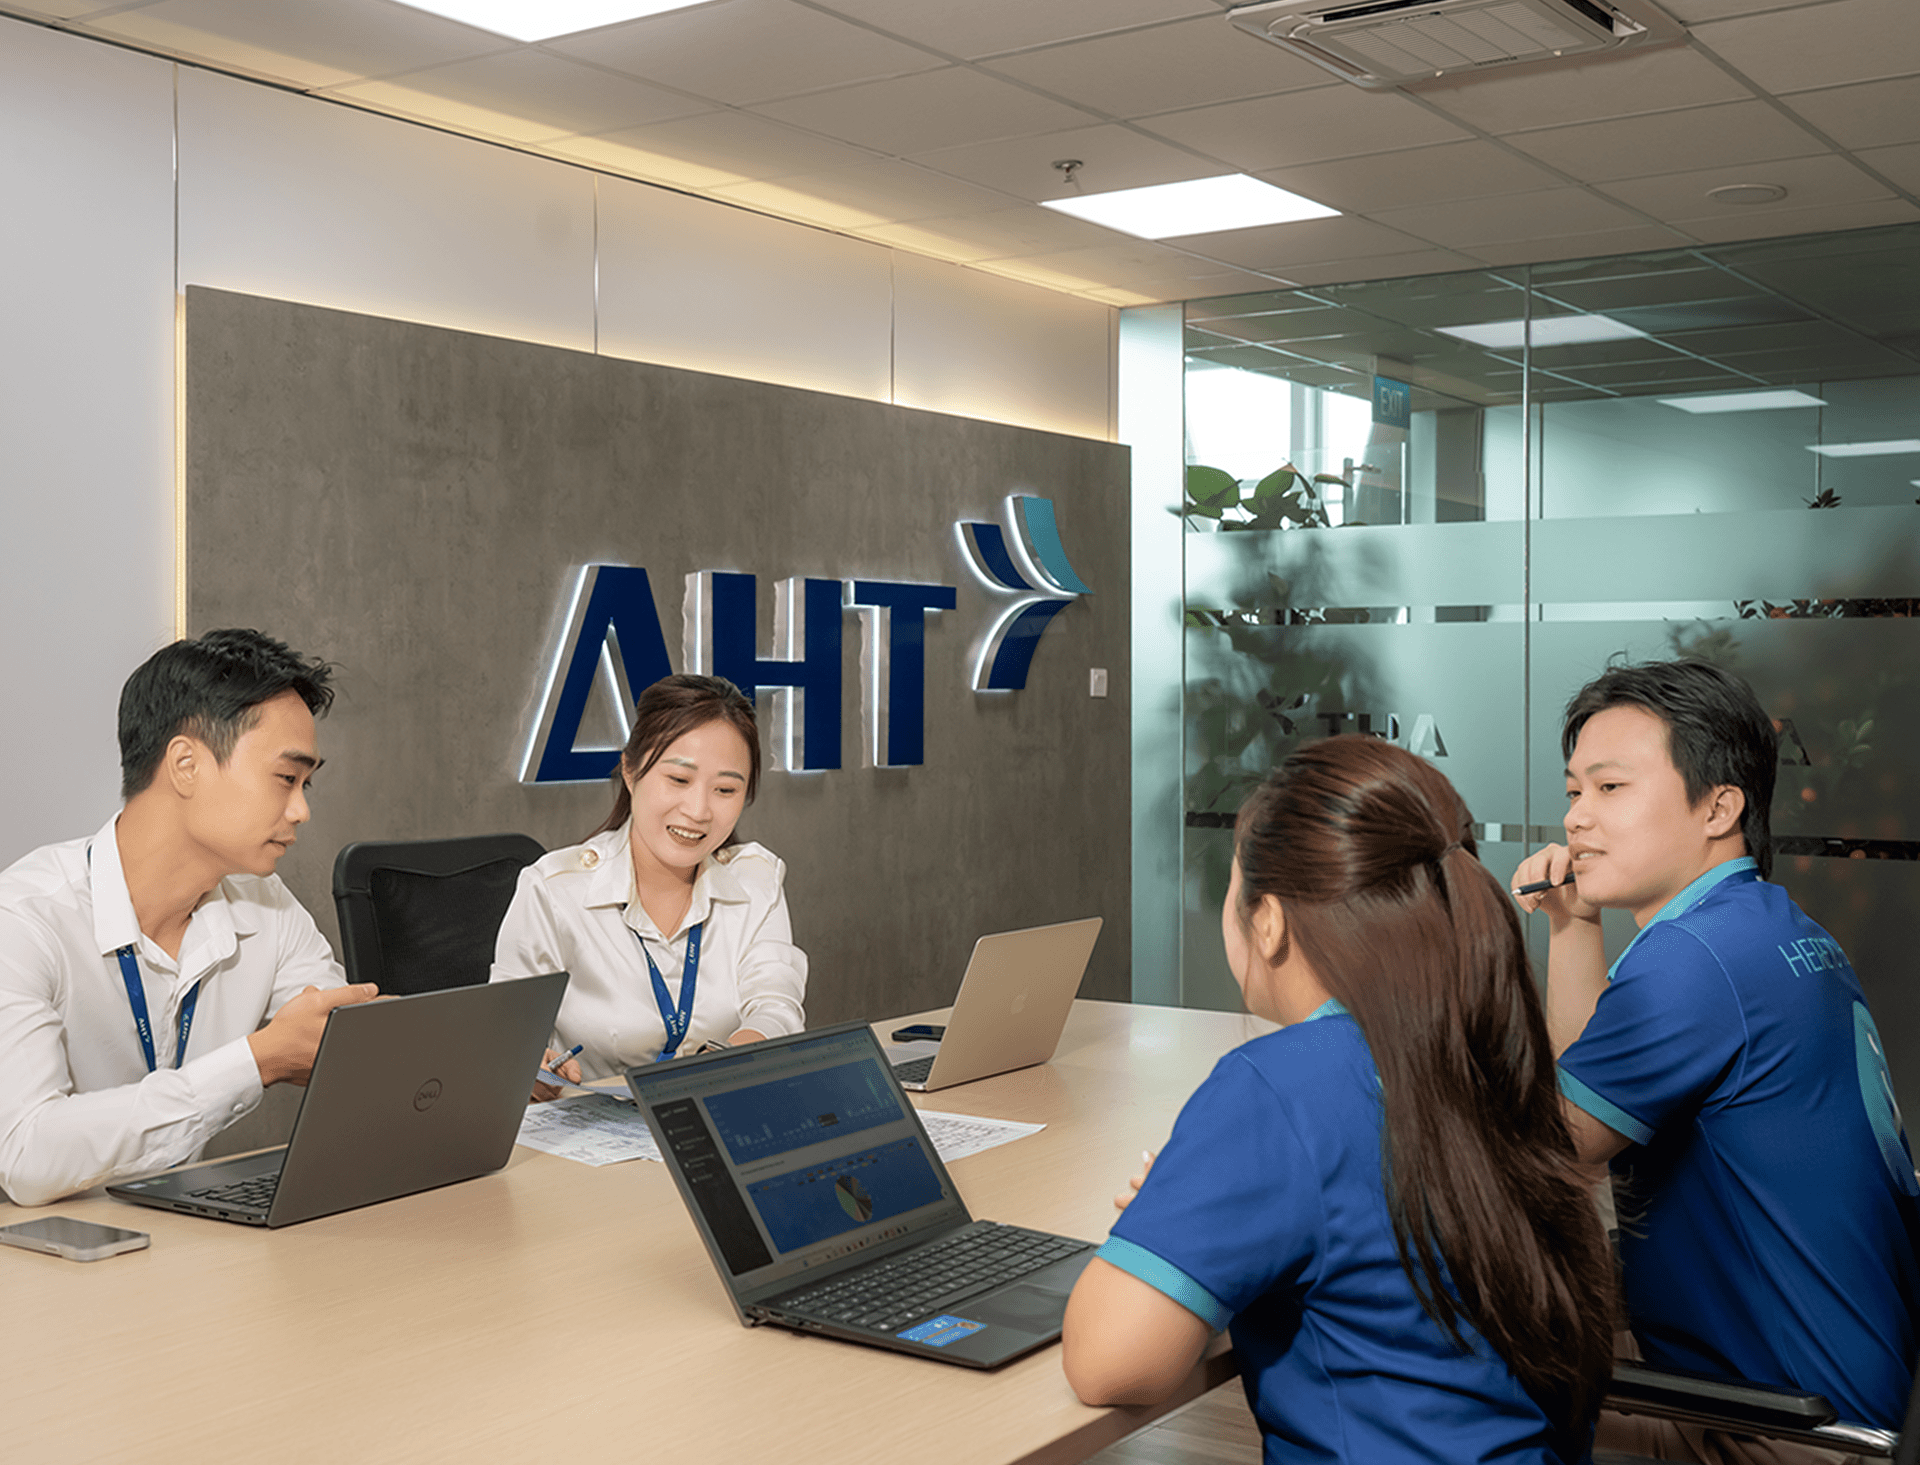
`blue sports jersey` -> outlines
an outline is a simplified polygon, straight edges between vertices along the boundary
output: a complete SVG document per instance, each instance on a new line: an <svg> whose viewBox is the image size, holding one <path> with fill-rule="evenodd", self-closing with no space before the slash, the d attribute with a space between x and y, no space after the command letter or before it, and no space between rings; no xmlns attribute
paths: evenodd
<svg viewBox="0 0 1920 1465"><path fill-rule="evenodd" d="M1171 1297L1215 1329L1230 1325L1250 1402L1262 1428L1267 1463L1351 1461L1359 1465L1496 1462L1554 1465L1587 1458L1587 1441L1561 1439L1506 1365L1463 1319L1461 1327L1473 1350L1464 1354L1422 1310L1396 1252L1383 1186L1378 1075L1358 1025L1331 1002L1312 1019L1249 1043L1224 1057L1185 1107L1139 1193L1097 1255Z"/></svg>
<svg viewBox="0 0 1920 1465"><path fill-rule="evenodd" d="M1616 962L1589 1025L1561 1060L1561 1088L1571 1102L1635 1143L1614 1160L1626 1296L1633 1330L1653 1363L1821 1392L1850 1420L1897 1429L1912 1380L1920 1321L1920 1194L1876 1033L1855 974L1840 947L1746 858L1716 866L1668 903Z"/></svg>

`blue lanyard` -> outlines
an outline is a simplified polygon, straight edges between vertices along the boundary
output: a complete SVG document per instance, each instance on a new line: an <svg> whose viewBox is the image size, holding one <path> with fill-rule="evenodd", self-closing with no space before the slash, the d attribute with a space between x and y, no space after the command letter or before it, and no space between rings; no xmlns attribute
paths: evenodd
<svg viewBox="0 0 1920 1465"><path fill-rule="evenodd" d="M149 1073L157 1072L157 1058L153 1041L149 1014L135 946L130 943L116 950L134 1021ZM174 1064L176 1070L182 1065L201 987L196 983L188 992L181 1005L178 1036ZM91 863L91 846L90 842L86 851L86 860L90 873Z"/></svg>
<svg viewBox="0 0 1920 1465"><path fill-rule="evenodd" d="M128 944L117 949L116 953L126 987L137 1033L141 1043L149 1073L157 1071L157 1062L150 1021L139 965L134 945ZM200 991L200 985L196 983L187 993L181 1005L174 1067L179 1068L183 1061Z"/></svg>
<svg viewBox="0 0 1920 1465"><path fill-rule="evenodd" d="M640 932L633 932L647 964L656 1001L666 1030L667 1042L659 1056L662 1061L674 1058L689 1029L695 995L702 927L703 923L695 923L688 932L677 1008Z"/></svg>

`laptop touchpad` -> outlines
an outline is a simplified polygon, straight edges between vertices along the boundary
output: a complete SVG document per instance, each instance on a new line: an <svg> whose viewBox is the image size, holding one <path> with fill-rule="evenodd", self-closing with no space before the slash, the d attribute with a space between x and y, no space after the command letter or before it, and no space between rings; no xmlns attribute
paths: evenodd
<svg viewBox="0 0 1920 1465"><path fill-rule="evenodd" d="M1060 1326L1068 1292L1022 1283L971 1306L971 1314L980 1321L1042 1333L1057 1330Z"/></svg>

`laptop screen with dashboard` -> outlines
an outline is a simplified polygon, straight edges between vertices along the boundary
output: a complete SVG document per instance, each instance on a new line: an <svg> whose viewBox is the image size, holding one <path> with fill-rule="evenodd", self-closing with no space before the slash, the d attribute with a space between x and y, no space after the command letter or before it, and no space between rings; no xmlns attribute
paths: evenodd
<svg viewBox="0 0 1920 1465"><path fill-rule="evenodd" d="M777 1293L814 1274L910 1243L917 1236L971 1219L916 1115L887 1070L879 1045L866 1025L854 1024L761 1043L721 1055L631 1069L627 1076L739 1307Z"/></svg>

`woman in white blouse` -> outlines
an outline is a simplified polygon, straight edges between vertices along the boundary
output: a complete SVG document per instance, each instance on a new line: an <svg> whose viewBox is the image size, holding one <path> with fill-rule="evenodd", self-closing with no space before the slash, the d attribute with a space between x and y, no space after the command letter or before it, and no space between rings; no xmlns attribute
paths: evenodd
<svg viewBox="0 0 1920 1465"><path fill-rule="evenodd" d="M554 1032L561 1049L582 1050L558 1071L570 1080L611 1076L632 1065L801 1030L808 959L792 942L782 861L757 843L735 843L735 825L756 792L760 758L754 707L730 681L677 674L644 691L616 776L617 796L607 819L584 843L553 851L523 871L497 941L491 981L562 970L572 974Z"/></svg>

